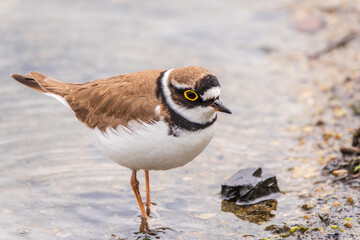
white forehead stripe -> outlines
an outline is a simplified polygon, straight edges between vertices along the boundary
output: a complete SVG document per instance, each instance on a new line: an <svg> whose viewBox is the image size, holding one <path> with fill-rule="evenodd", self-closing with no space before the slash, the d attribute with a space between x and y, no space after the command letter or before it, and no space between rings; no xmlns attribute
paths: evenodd
<svg viewBox="0 0 360 240"><path fill-rule="evenodd" d="M171 80L171 84L175 86L175 88L180 89L191 89L192 87L190 85L184 84L179 83L173 80Z"/></svg>
<svg viewBox="0 0 360 240"><path fill-rule="evenodd" d="M209 99L213 99L219 97L221 92L221 88L218 86L211 88L204 92L201 96L201 98L205 101Z"/></svg>
<svg viewBox="0 0 360 240"><path fill-rule="evenodd" d="M170 72L174 69L172 69L165 72L161 80L162 89L165 99L166 102L170 108L186 119L192 122L203 124L207 123L213 120L216 116L216 112L213 107L210 106L204 107L201 106L192 108L189 109L175 103L171 97L171 93L168 85L169 81L169 77L168 79Z"/></svg>

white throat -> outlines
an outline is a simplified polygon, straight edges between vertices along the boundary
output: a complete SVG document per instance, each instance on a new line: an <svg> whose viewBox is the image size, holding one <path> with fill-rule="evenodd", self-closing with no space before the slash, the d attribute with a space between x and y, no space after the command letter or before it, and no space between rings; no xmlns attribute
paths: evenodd
<svg viewBox="0 0 360 240"><path fill-rule="evenodd" d="M204 107L201 106L193 108L190 109L182 106L175 103L171 97L171 93L169 87L169 75L173 69L172 69L165 72L161 80L162 88L163 92L166 102L170 108L187 120L195 123L204 124L212 121L216 116L216 112L214 108L210 106Z"/></svg>

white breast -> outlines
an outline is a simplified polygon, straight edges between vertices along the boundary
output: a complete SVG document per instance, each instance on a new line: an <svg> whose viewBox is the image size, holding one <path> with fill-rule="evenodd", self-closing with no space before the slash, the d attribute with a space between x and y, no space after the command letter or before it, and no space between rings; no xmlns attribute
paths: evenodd
<svg viewBox="0 0 360 240"><path fill-rule="evenodd" d="M182 166L194 159L208 144L214 135L215 129L215 123L208 128L194 132L181 131L177 132L178 136L169 135L169 129L167 124L163 120L153 124L139 123L134 121L129 124L127 128L120 126L116 129L108 128L104 134L98 129L94 129L93 131L97 145L99 146L103 153L122 166L135 170L145 169L146 170L165 170Z"/></svg>

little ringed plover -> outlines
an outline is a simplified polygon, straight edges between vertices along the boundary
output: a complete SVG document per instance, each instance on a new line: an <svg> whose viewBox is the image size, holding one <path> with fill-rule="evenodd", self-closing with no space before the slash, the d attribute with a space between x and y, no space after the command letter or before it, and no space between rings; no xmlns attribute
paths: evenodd
<svg viewBox="0 0 360 240"><path fill-rule="evenodd" d="M145 170L146 194L146 205L149 210L150 203L149 170L165 170L183 166L192 160L203 151L213 137L217 118L216 112L232 113L219 99L221 89L218 78L205 68L192 66L168 70L149 70L126 74L80 84L61 82L36 72L32 72L28 75L10 75L17 81L31 88L47 95L53 97L69 108L75 115L77 119L91 129L96 142L103 153L120 165L133 170L130 182L142 214L144 220L148 218L139 191L139 183L136 177L136 171Z"/></svg>

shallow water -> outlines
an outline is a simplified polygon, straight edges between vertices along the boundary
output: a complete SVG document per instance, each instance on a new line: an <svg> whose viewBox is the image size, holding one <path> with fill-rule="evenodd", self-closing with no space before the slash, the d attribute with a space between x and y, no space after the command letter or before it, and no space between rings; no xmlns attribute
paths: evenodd
<svg viewBox="0 0 360 240"><path fill-rule="evenodd" d="M286 160L293 154L289 150L296 144L292 135L285 130L294 122L301 124L306 114L293 93L300 80L284 66L277 63L267 52L275 51L280 58L293 50L305 50L310 42L291 29L286 5L292 1L275 0L214 2L208 1L155 2L114 1L45 1L5 0L0 3L0 102L0 214L0 239L114 239L111 235L126 239L143 238L143 234L137 233L140 223L140 213L129 184L131 171L118 166L99 152L89 137L88 131L69 111L56 101L24 87L9 78L10 73L25 73L34 70L63 81L82 82L124 73L153 68L167 69L181 66L196 65L208 68L218 76L222 85L222 100L234 114L219 116L218 133L205 151L191 163L178 169L150 173L152 200L155 204L150 223L153 229L160 228L156 237L163 239L234 239L249 235L259 238L270 235L263 230L267 224L260 225L239 219L234 214L221 211L220 185L239 169L249 167L262 167L278 177L280 188L284 192L277 200L275 215L268 224L275 224L296 219L302 214L297 206L297 194L304 186L300 180L293 180L286 169L297 164ZM139 181L144 182L142 172Z"/></svg>

